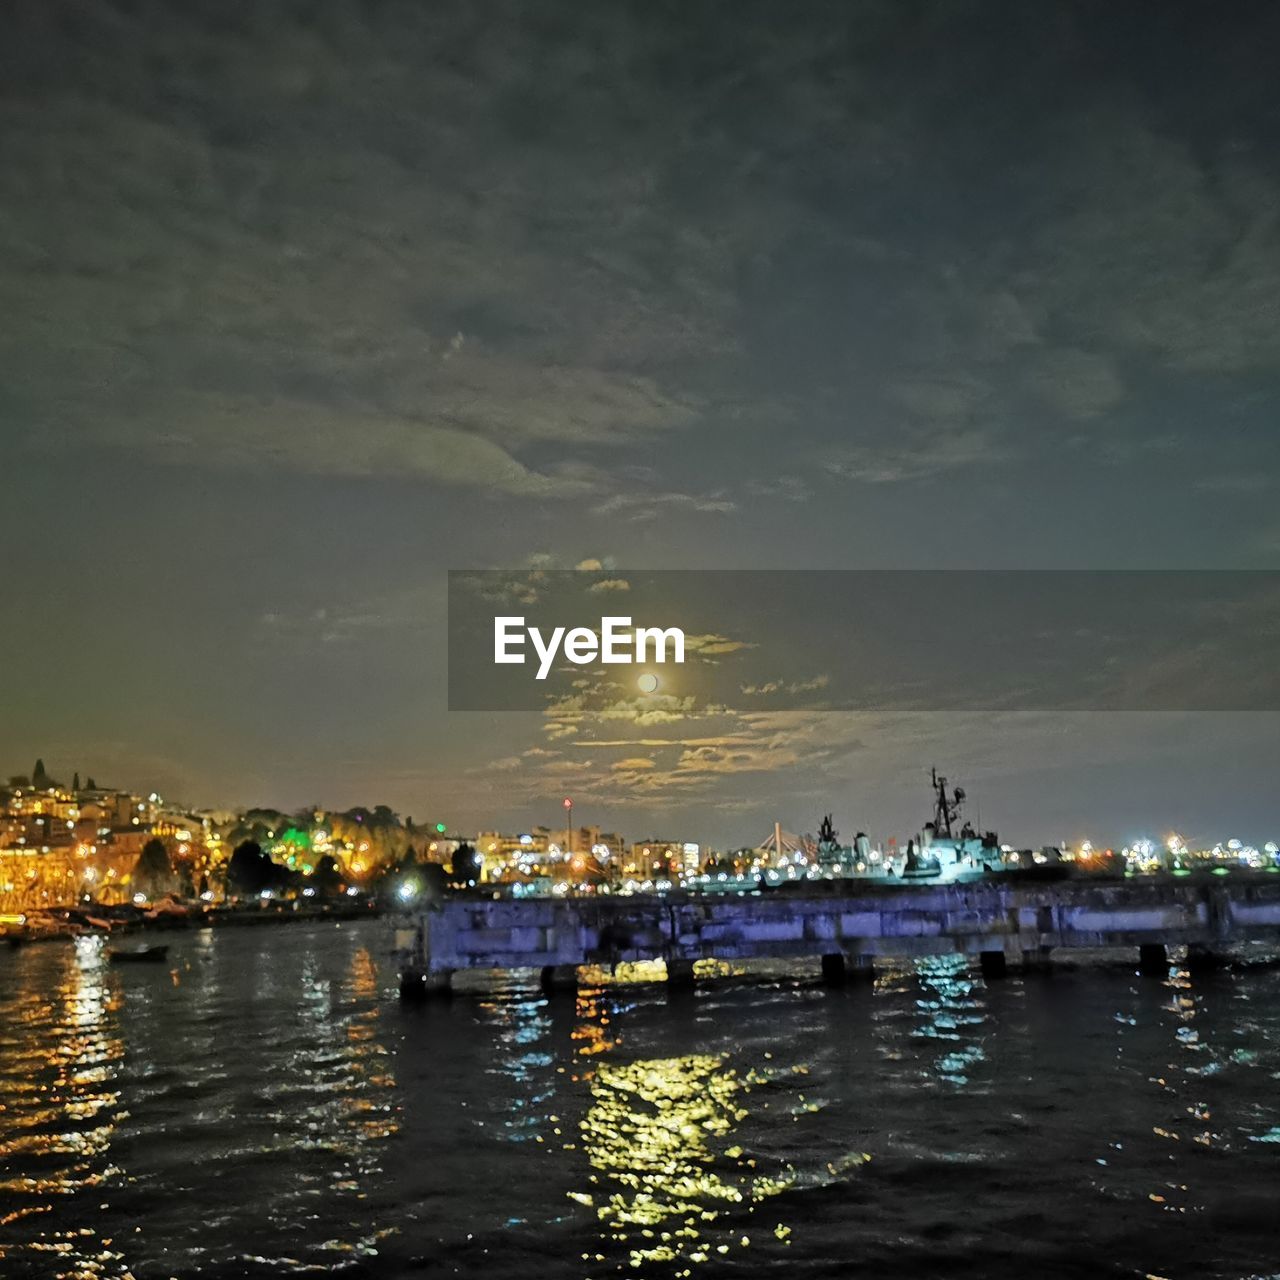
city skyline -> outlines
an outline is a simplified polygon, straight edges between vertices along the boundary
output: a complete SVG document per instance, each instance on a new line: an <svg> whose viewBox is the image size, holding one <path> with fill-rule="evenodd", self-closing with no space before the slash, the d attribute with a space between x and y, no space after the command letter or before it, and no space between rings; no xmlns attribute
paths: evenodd
<svg viewBox="0 0 1280 1280"><path fill-rule="evenodd" d="M304 813L345 815L385 808L400 824L411 824L422 840L475 840L484 834L513 838L526 833L564 832L565 800L573 799L573 830L618 833L627 844L695 842L705 850L723 852L757 848L769 844L776 821L787 834L814 839L824 817L832 814L837 831L846 843L864 831L875 843L901 845L918 836L929 818L930 778L937 766L921 770L919 777L898 778L903 785L887 798L886 809L901 815L899 821L877 821L868 804L857 808L838 799L802 813L794 805L786 817L745 818L736 826L722 825L722 835L707 834L714 827L681 826L664 807L640 811L637 825L617 821L622 806L592 802L589 796L557 793L522 807L497 807L472 822L447 821L449 808L394 808L375 795L348 804L326 803L321 796L293 806L262 797L250 803L231 805L210 804L188 794L163 796L149 785L132 786L110 777L100 780L86 772L78 788L55 765L39 788L31 788L30 775L4 769L0 789L12 791L16 779L30 791L47 787L69 792L130 795L170 814L214 815L220 823L254 813L274 813L289 821ZM1011 826L992 815L993 800L974 787L970 776L952 773L951 781L969 791L968 819L978 830L993 830L1011 847L1036 848L1048 844L1076 850L1086 843L1098 849L1122 849L1150 841L1160 848L1171 837L1189 848L1207 849L1234 839L1259 849L1280 839L1280 824L1233 822L1232 805L1239 809L1240 795L1229 796L1222 803L1223 820L1216 825L1197 826L1178 819L1195 808L1195 803L1158 810L1155 796L1144 796L1137 807L1144 811L1120 819L1111 827L1100 821L1066 819L1055 832L1043 819L1043 808L1020 810L1036 823ZM1079 807L1078 797L1067 796L1062 812L1070 814ZM508 775L519 767L514 763L498 773ZM150 835L153 822L148 818L143 833ZM645 812L655 819L647 826Z"/></svg>

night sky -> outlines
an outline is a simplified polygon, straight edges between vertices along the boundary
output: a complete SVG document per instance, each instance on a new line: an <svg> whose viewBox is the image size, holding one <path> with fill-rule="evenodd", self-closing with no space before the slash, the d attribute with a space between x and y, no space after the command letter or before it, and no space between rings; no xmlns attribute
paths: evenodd
<svg viewBox="0 0 1280 1280"><path fill-rule="evenodd" d="M1280 9L1270 4L734 3L102 3L18 0L0 19L0 772L48 766L205 805L380 803L464 830L555 823L568 793L581 820L625 832L742 844L782 824L811 832L829 809L842 831L905 836L928 816L927 769L936 763L982 802L982 822L1021 842L1158 836L1280 838L1280 715L922 712L679 706L662 719L447 711L445 577L447 569L886 568L1280 569L1280 95L1274 76Z"/></svg>

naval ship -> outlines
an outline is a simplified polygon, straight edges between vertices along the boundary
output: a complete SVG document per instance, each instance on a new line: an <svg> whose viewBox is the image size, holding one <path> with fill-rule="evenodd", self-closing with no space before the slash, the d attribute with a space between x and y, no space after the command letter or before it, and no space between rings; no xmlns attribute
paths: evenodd
<svg viewBox="0 0 1280 1280"><path fill-rule="evenodd" d="M905 850L872 848L868 837L860 831L851 846L840 845L830 814L823 818L816 847L816 862L823 877L882 880L894 879L907 882L955 880L976 877L1008 867L995 831L979 834L968 821L961 818L967 792L961 787L953 787L936 769L930 770L934 812L917 837L909 841Z"/></svg>

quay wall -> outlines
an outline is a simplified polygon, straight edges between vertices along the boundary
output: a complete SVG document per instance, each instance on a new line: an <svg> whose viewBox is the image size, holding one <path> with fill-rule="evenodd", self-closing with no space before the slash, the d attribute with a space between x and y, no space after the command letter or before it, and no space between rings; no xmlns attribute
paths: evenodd
<svg viewBox="0 0 1280 1280"><path fill-rule="evenodd" d="M1259 874L1252 877L1102 881L1075 880L1041 884L986 881L934 886L851 887L839 892L773 892L737 897L683 895L511 900L446 899L399 921L397 945L402 976L443 979L456 970L533 968L564 971L578 966L662 959L671 967L684 967L699 959L837 958L865 968L877 958L954 953L1042 957L1058 948L1190 946L1210 951L1237 943L1280 941L1280 877Z"/></svg>

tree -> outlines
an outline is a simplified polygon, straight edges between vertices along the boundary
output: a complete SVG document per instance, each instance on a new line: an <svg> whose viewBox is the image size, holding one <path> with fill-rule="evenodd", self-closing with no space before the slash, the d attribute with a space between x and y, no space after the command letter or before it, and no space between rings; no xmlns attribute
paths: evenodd
<svg viewBox="0 0 1280 1280"><path fill-rule="evenodd" d="M133 882L136 890L151 898L162 896L172 888L173 870L168 850L160 838L152 838L146 842L133 871Z"/></svg>
<svg viewBox="0 0 1280 1280"><path fill-rule="evenodd" d="M77 794L80 790L80 776L77 770L73 773L72 791Z"/></svg>
<svg viewBox="0 0 1280 1280"><path fill-rule="evenodd" d="M335 858L330 853L321 857L314 870L312 880L318 894L323 897L336 896L342 892L343 884L341 870Z"/></svg>
<svg viewBox="0 0 1280 1280"><path fill-rule="evenodd" d="M416 865L416 870L421 879L425 896L430 900L437 900L443 896L448 886L448 878L442 865L433 861Z"/></svg>
<svg viewBox="0 0 1280 1280"><path fill-rule="evenodd" d="M87 780L87 790L97 790L97 785L95 779L90 775Z"/></svg>
<svg viewBox="0 0 1280 1280"><path fill-rule="evenodd" d="M45 769L44 763L42 758L37 758L31 775L32 781L32 785L39 788L46 787L50 781Z"/></svg>
<svg viewBox="0 0 1280 1280"><path fill-rule="evenodd" d="M479 879L481 868L481 859L475 848L465 841L458 845L452 856L450 877L453 884L459 887L467 887L476 883Z"/></svg>
<svg viewBox="0 0 1280 1280"><path fill-rule="evenodd" d="M381 904L394 908L420 906L439 901L448 891L450 877L443 866L437 863L419 863L409 858L390 865L372 887Z"/></svg>
<svg viewBox="0 0 1280 1280"><path fill-rule="evenodd" d="M227 866L227 893L232 896L256 896L275 885L277 879L275 866L256 841L246 840L237 846Z"/></svg>

